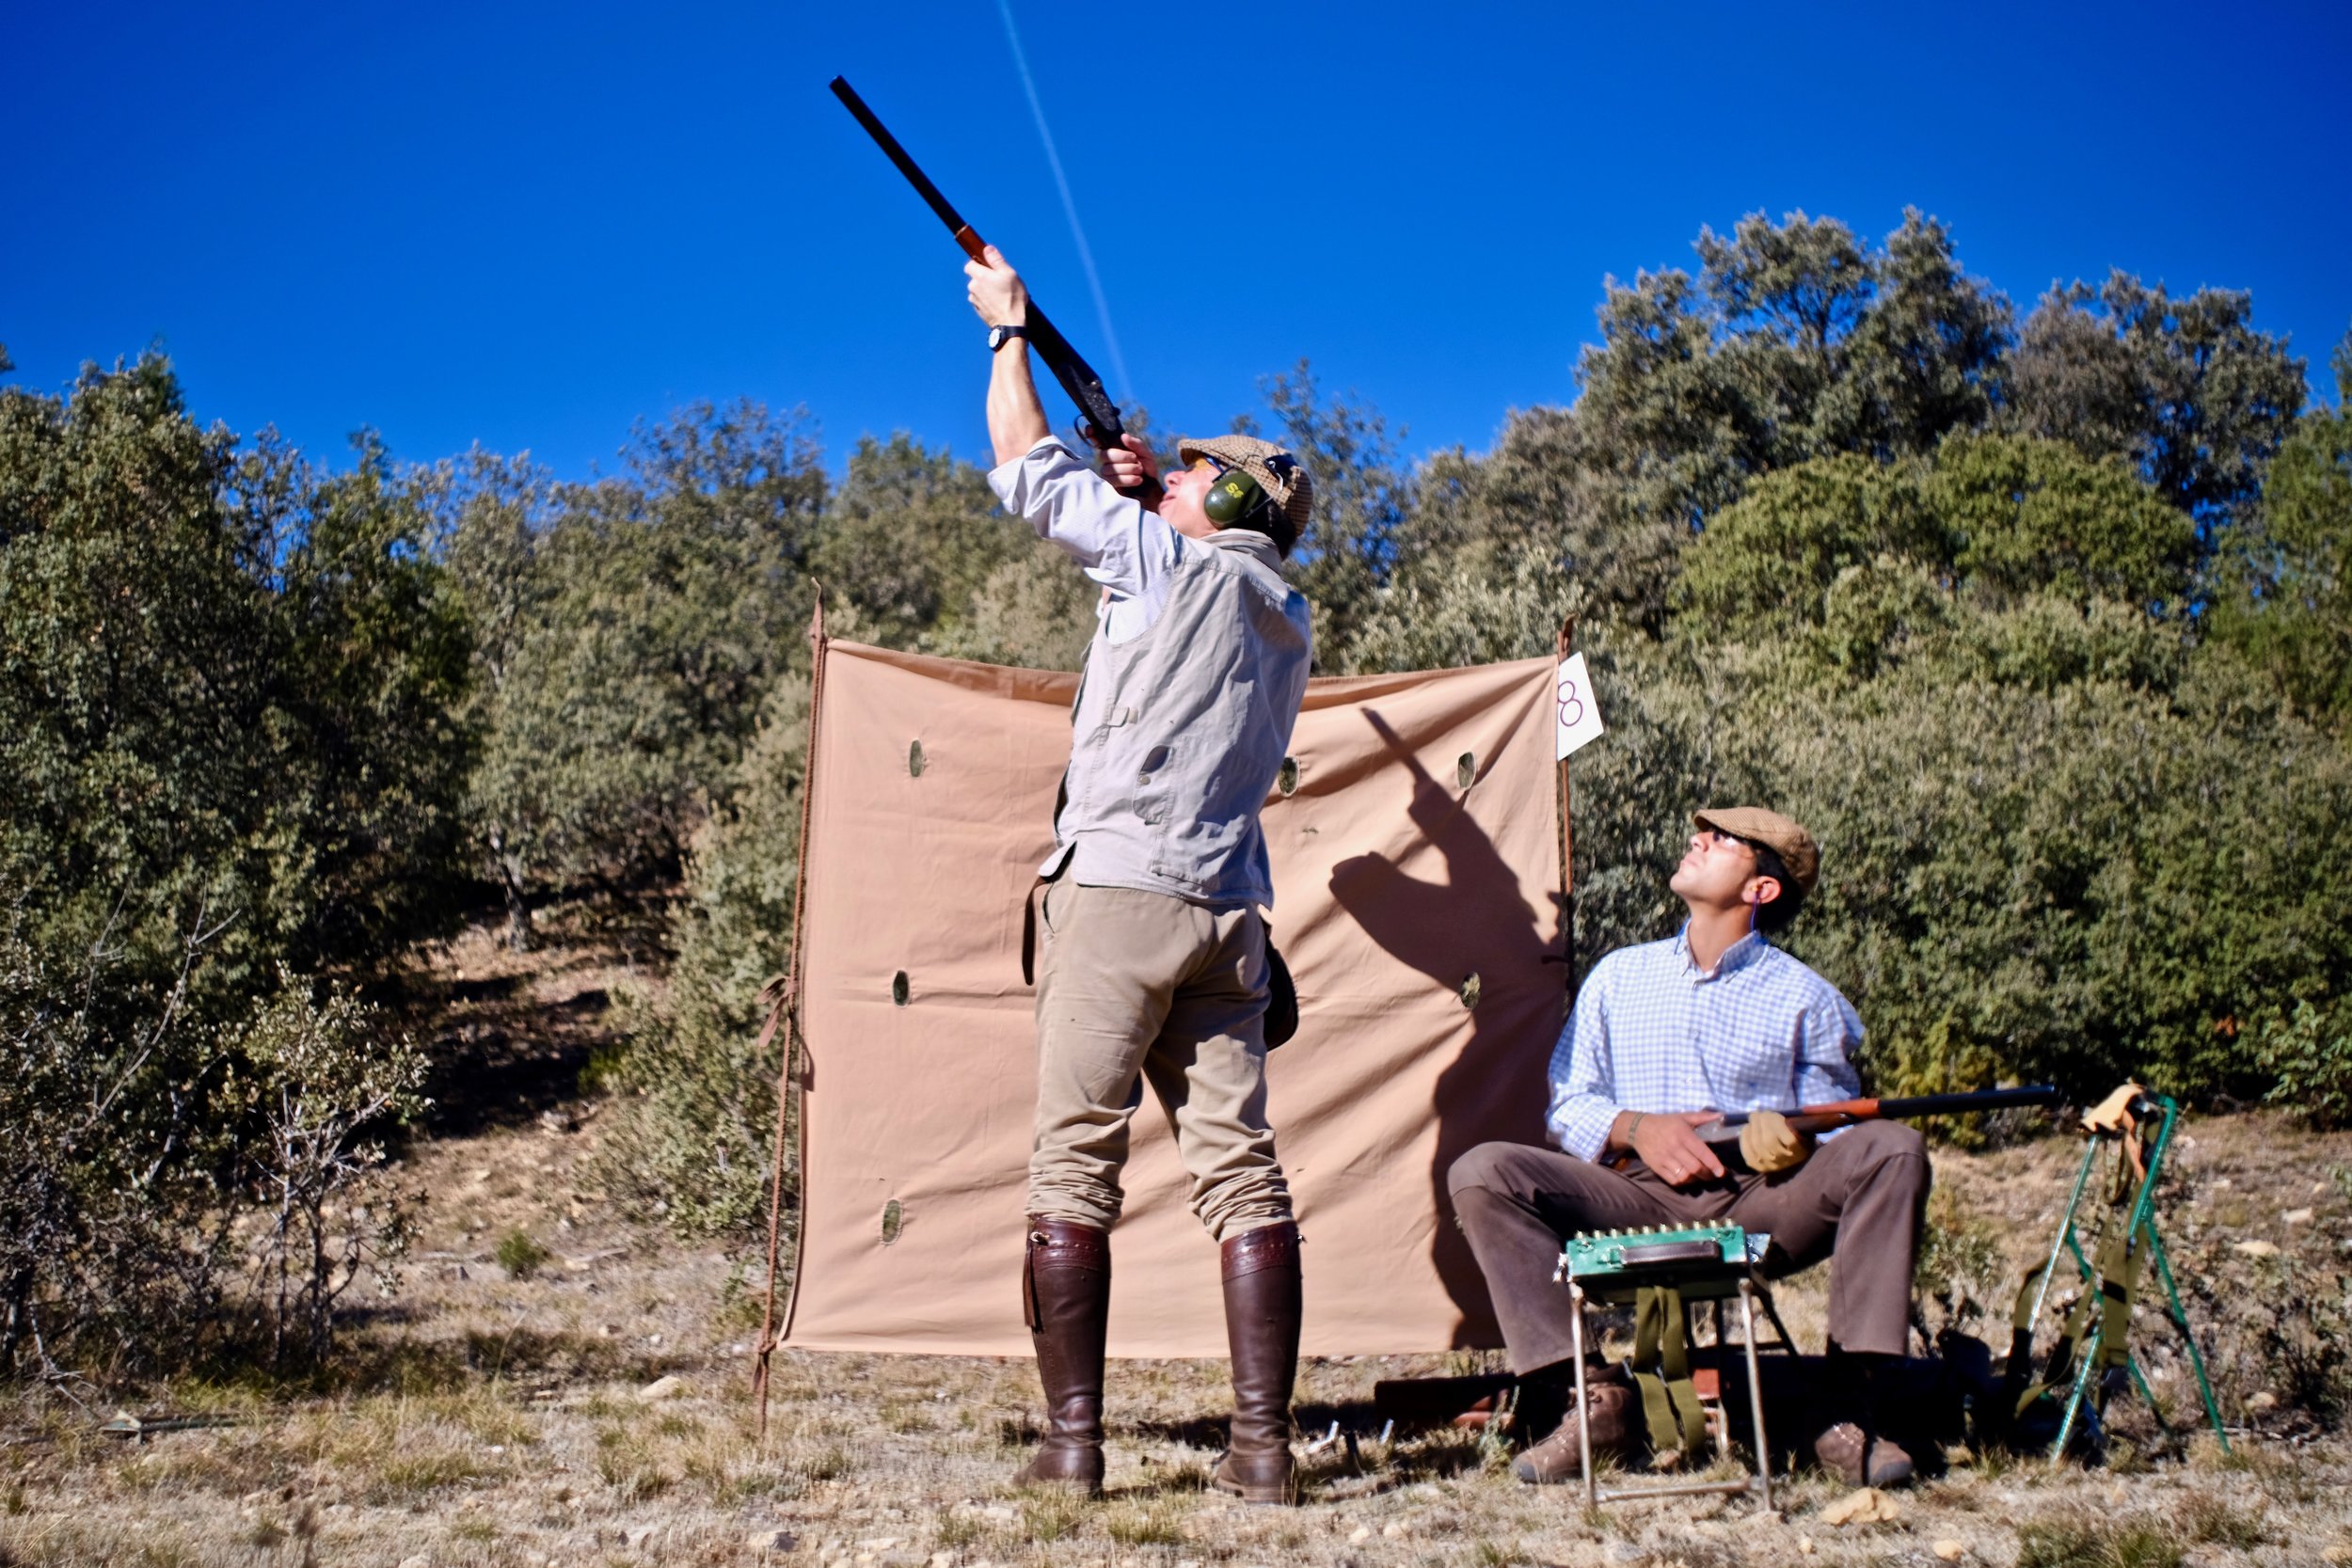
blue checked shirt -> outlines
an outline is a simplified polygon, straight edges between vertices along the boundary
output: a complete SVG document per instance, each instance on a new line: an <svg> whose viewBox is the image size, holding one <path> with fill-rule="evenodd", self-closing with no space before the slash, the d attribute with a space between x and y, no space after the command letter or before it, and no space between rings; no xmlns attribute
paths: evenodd
<svg viewBox="0 0 2352 1568"><path fill-rule="evenodd" d="M1680 932L1674 939L1623 948L1605 956L1585 981L1550 1059L1549 1132L1564 1151L1597 1161L1618 1113L1781 1110L1858 1097L1859 1078L1851 1061L1864 1036L1857 1013L1842 995L1818 974L1753 932L1729 947L1712 973L1698 970Z"/></svg>

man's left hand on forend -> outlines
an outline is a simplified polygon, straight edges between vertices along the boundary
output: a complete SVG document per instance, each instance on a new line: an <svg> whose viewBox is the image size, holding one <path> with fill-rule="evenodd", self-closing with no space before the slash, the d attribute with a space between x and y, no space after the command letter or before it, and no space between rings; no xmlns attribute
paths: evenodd
<svg viewBox="0 0 2352 1568"><path fill-rule="evenodd" d="M1771 1174L1799 1166L1810 1155L1810 1141L1791 1129L1786 1117L1778 1111L1759 1110L1753 1112L1741 1129L1739 1142L1741 1157L1750 1169L1760 1174Z"/></svg>
<svg viewBox="0 0 2352 1568"><path fill-rule="evenodd" d="M1028 302L1025 288L1019 275L993 245L985 246L983 258L966 261L964 268L968 279L967 297L976 314L988 325L1027 325Z"/></svg>
<svg viewBox="0 0 2352 1568"><path fill-rule="evenodd" d="M1104 475L1115 488L1128 494L1147 486L1157 487L1157 463L1147 441L1130 432L1123 437L1123 446L1103 451Z"/></svg>

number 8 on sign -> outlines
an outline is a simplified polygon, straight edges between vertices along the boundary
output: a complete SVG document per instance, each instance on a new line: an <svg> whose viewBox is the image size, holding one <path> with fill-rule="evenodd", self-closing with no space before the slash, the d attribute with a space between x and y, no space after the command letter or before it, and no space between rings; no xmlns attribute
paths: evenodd
<svg viewBox="0 0 2352 1568"><path fill-rule="evenodd" d="M1556 703L1557 756L1562 758L1604 733L1596 697L1582 654L1574 655L1562 662L1557 670Z"/></svg>

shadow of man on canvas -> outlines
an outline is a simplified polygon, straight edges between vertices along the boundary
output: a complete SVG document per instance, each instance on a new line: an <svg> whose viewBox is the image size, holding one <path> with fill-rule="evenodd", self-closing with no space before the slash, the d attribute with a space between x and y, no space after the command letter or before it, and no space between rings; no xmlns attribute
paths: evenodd
<svg viewBox="0 0 2352 1568"><path fill-rule="evenodd" d="M1520 877L1468 810L1469 790L1449 790L1424 768L1415 751L1377 711L1368 709L1365 717L1410 781L1406 815L1420 841L1391 857L1360 855L1335 865L1329 884L1334 899L1384 951L1462 998L1470 1018L1470 1037L1438 1076L1432 1099L1438 1139L1427 1176L1437 1214L1451 1215L1445 1175L1458 1157L1489 1139L1533 1141L1541 1136L1547 1040L1532 1040L1511 1024L1498 998L1528 985L1561 986L1556 942L1520 892ZM1494 1345L1498 1330L1486 1279L1461 1232L1443 1217L1433 1232L1433 1262L1459 1314L1454 1344ZM1441 880L1424 880L1403 870L1422 844L1435 850L1445 870Z"/></svg>

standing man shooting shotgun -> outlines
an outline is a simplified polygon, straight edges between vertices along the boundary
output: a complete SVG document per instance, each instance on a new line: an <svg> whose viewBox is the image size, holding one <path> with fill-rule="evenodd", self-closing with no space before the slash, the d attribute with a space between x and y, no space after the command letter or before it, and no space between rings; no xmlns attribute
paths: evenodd
<svg viewBox="0 0 2352 1568"><path fill-rule="evenodd" d="M1085 441L1107 454L1123 451L1127 446L1121 414L1104 388L1100 377L1032 300L1022 332L1079 410L1077 428ZM950 232L957 244L974 261L982 260L990 247L926 174L845 78L836 75L830 83L830 89ZM1123 481L1120 489L1149 507L1157 508L1156 480L1148 476L1130 489Z"/></svg>
<svg viewBox="0 0 2352 1568"><path fill-rule="evenodd" d="M1148 1081L1173 1123L1196 1215L1218 1243L1235 1406L1229 1447L1211 1481L1251 1503L1295 1501L1289 1418L1301 1322L1299 1238L1267 1115L1263 1057L1273 968L1263 913L1274 897L1259 813L1281 766L1311 663L1308 605L1279 570L1312 512L1310 475L1290 452L1255 437L1230 436L1182 442L1183 469L1162 478L1146 443L1128 434L1098 378L1032 303L1019 276L962 219L847 83L832 88L966 250L967 298L987 328L992 369L986 403L994 494L1104 590L1073 717L1073 745L1056 820L1056 844L1030 895L1037 964L1038 1087L1022 1290L1049 1415L1045 1440L1016 1480L1100 1492L1104 1472L1102 1406L1110 1278L1109 1234L1119 1216L1131 1117ZM1051 434L1030 370L1032 345L1082 411L1081 432L1103 454L1100 476Z"/></svg>
<svg viewBox="0 0 2352 1568"><path fill-rule="evenodd" d="M1104 589L1073 720L1073 746L1037 912L1038 1092L1023 1294L1049 1411L1050 1432L1020 1479L1099 1489L1104 1472L1101 1413L1110 1258L1137 1075L1149 1081L1174 1125L1197 1217L1218 1242L1235 1404L1229 1449L1212 1482L1254 1503L1295 1501L1289 1433L1301 1312L1299 1240L1266 1109L1264 1023L1271 980L1264 918L1273 893L1259 813L1282 762L1311 665L1309 607L1279 569L1311 513L1310 479L1292 455L1268 442L1233 435L1181 444L1188 467L1160 479L1146 444L1132 436L1104 453L1104 478L1051 435L1028 366L1026 289L993 245L966 266L969 302L988 328L993 359L986 406L995 495Z"/></svg>

